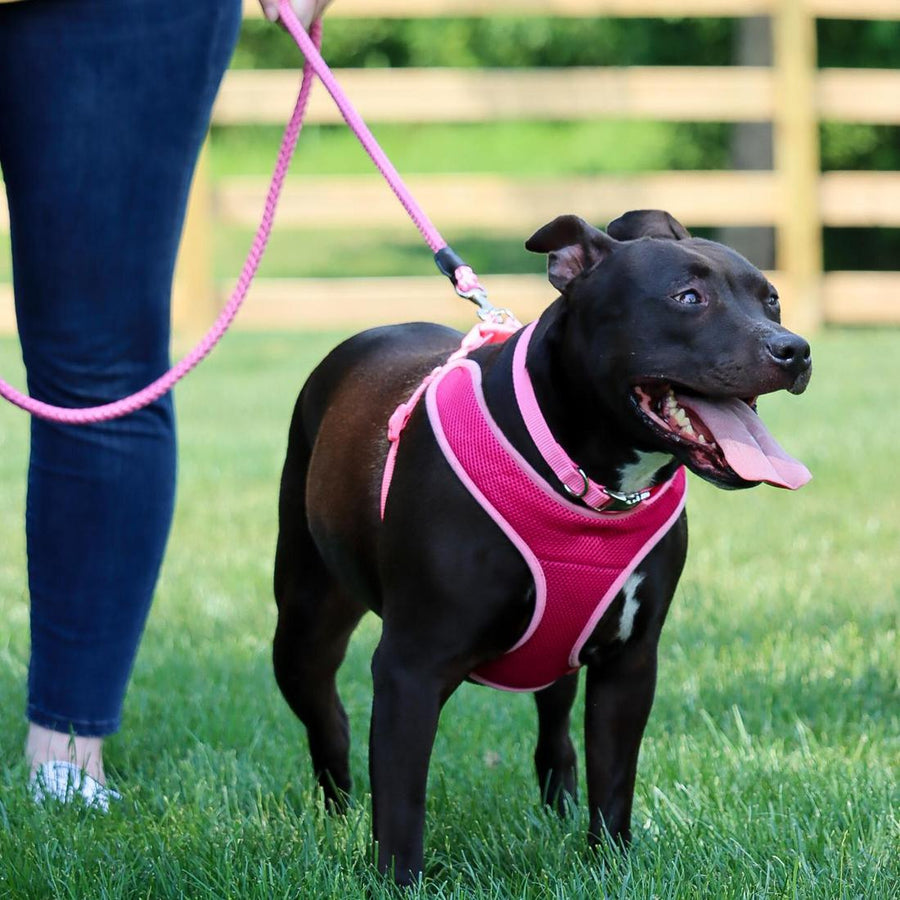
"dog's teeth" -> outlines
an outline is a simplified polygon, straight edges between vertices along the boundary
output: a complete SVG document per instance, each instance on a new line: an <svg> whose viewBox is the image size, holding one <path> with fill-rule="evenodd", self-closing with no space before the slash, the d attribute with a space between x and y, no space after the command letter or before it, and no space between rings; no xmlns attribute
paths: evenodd
<svg viewBox="0 0 900 900"><path fill-rule="evenodd" d="M684 433L690 436L694 436L695 432L690 422L689 422L684 425L682 429Z"/></svg>
<svg viewBox="0 0 900 900"><path fill-rule="evenodd" d="M706 444L707 442L704 436L705 435L699 434L697 438L700 444Z"/></svg>
<svg viewBox="0 0 900 900"><path fill-rule="evenodd" d="M678 424L683 428L689 425L689 419L686 413L682 408L678 407L673 413L673 417Z"/></svg>

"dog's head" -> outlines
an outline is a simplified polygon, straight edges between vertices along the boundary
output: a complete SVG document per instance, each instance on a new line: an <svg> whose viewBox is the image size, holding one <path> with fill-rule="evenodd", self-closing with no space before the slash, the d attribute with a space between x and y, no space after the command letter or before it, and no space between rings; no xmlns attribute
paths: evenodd
<svg viewBox="0 0 900 900"><path fill-rule="evenodd" d="M694 237L666 211L643 210L628 212L601 231L574 215L561 216L537 231L525 244L530 251L548 254L548 277L563 296L554 308L554 340L558 342L561 364L596 408L613 417L638 449L668 452L707 480L725 488L749 487L763 481L795 489L810 478L807 470L778 446L755 413L757 396L782 389L798 394L804 391L812 374L808 342L781 326L778 293L762 272L736 252L720 244Z"/></svg>

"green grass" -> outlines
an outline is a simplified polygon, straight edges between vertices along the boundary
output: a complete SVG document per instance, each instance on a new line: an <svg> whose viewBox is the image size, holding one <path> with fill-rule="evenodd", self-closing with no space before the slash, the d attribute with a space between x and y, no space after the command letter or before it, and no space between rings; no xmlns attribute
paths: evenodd
<svg viewBox="0 0 900 900"><path fill-rule="evenodd" d="M900 520L896 466L900 419L891 403L891 386L900 383L900 331L824 331L815 341L816 374L806 396L763 398L762 413L785 445L808 463L816 479L796 495L765 488L739 493L720 492L691 478L691 553L662 643L659 690L641 755L635 806L635 845L627 857L585 850L583 810L564 823L540 811L531 768L534 717L530 699L466 685L448 703L435 749L430 778L425 884L405 896L441 898L897 898L900 880L897 769L900 758L897 681ZM75 809L36 809L28 799L21 753L28 637L21 521L28 421L20 412L0 407L0 489L5 500L0 529L0 756L0 898L351 898L396 896L370 868L366 735L370 697L369 657L379 634L377 620L369 616L354 639L340 679L355 738L352 758L358 803L344 820L325 817L315 800L302 731L277 693L268 659L274 612L270 589L278 476L291 406L304 375L337 335L234 335L178 389L182 462L176 519L164 571L128 696L123 731L108 742L106 762L124 798L106 818ZM0 374L22 383L14 342L0 340Z"/></svg>

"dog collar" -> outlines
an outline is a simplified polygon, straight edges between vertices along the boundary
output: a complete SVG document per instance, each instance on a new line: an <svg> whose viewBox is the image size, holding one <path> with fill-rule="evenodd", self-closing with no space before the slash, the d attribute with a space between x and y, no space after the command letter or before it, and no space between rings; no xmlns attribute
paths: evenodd
<svg viewBox="0 0 900 900"><path fill-rule="evenodd" d="M542 457L560 482L568 495L594 510L629 509L650 498L657 489L653 488L630 493L616 492L592 480L568 455L554 437L540 409L526 365L527 351L537 321L524 328L516 345L512 365L514 389L518 406L529 434Z"/></svg>

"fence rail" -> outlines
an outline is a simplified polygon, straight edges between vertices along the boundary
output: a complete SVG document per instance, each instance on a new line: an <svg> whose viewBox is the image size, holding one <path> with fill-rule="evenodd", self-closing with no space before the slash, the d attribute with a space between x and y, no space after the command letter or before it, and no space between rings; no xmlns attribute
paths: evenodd
<svg viewBox="0 0 900 900"><path fill-rule="evenodd" d="M576 68L527 70L380 69L336 70L336 77L364 117L371 122L418 123L443 122L479 122L522 119L581 120L598 118L651 119L662 121L770 121L779 113L776 72L762 67L709 67ZM868 69L824 69L814 78L812 108L819 120L900 125L900 71ZM224 82L213 113L216 124L283 124L291 110L299 75L291 70L230 71ZM311 96L306 121L321 124L340 122L340 112L322 89Z"/></svg>
<svg viewBox="0 0 900 900"><path fill-rule="evenodd" d="M400 123L471 122L534 119L561 121L609 117L674 121L743 121L771 119L775 109L774 84L769 69L722 67L637 67L629 68L577 68L528 70L426 69L336 70L337 79L367 121ZM278 71L229 72L215 109L214 120L223 124L284 122L297 89L297 73ZM340 114L325 91L317 91L311 98L307 121L314 123L341 122ZM892 85L875 80L876 84L857 86L886 97ZM896 100L892 107L885 101L883 109L896 113Z"/></svg>
<svg viewBox="0 0 900 900"><path fill-rule="evenodd" d="M790 216L780 175L759 171L723 172L682 171L675 173L567 178L508 179L493 175L416 176L405 179L412 192L444 230L468 227L473 221L472 205L478 203L477 223L495 233L520 236L523 221L547 222L564 209L588 218L611 219L625 209L652 206L673 210L685 221L723 226L778 226ZM358 227L409 228L409 219L378 176L338 177L298 177L285 187L279 206L279 221L282 225L309 226L312 217L317 227L340 227L351 221ZM818 201L822 223L829 226L900 227L900 172L834 172L823 174L819 182ZM255 227L268 184L266 178L232 178L217 194L217 214L225 224Z"/></svg>
<svg viewBox="0 0 900 900"><path fill-rule="evenodd" d="M639 175L556 178L515 178L499 175L410 176L407 183L443 232L461 229L513 234L566 210L599 222L632 207L668 208L689 226L774 226L777 237L776 273L789 322L801 329L821 323L900 323L900 272L822 272L821 227L900 227L900 172L820 172L817 137L820 121L900 125L900 71L816 69L815 18L900 19L899 0L518 0L515 16L771 16L774 64L767 67L655 67L512 70L447 69L343 70L335 74L365 118L372 123L483 122L520 119L566 121L608 118L671 121L774 122L773 171L645 173ZM464 313L440 277L367 279L260 279L237 323L243 327L310 327L372 323L425 315L458 320ZM212 186L201 164L186 228L176 296L175 322L194 329L211 319L217 301L200 299L214 292L208 259L211 208L224 226L255 226L266 184L258 178L235 177ZM393 196L377 176L289 178L279 209L278 224L296 227L314 227L373 226L390 232L411 227ZM299 87L297 72L232 70L227 76L213 112L216 125L283 124ZM509 0L338 0L329 17L424 17L510 15ZM546 304L552 292L543 278L484 273L494 301L529 316ZM307 120L321 124L340 120L324 90L314 91ZM0 284L0 331L13 328L11 289ZM245 0L246 15L259 16L256 0ZM0 230L9 226L0 203Z"/></svg>

